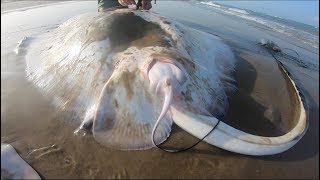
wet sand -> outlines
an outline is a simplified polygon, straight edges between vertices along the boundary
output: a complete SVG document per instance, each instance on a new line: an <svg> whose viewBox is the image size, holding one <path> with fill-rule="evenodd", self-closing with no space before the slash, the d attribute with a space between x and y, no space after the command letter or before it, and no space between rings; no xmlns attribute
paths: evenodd
<svg viewBox="0 0 320 180"><path fill-rule="evenodd" d="M21 156L25 160L45 179L60 178L195 178L309 178L319 179L319 95L319 72L300 67L293 63L280 58L287 67L304 95L306 104L308 104L309 128L306 134L293 148L279 155L260 157L246 156L228 152L203 142L190 151L176 154L167 153L155 148L143 151L120 151L104 147L97 143L90 134L84 137L74 136L73 132L77 125L69 123L63 119L63 112L57 112L32 84L26 80L24 71L25 65L23 59L14 55L13 50L18 40L25 35L33 35L48 29L56 27L56 24L37 29L29 29L42 23L29 21L21 25L19 31L12 25L2 24L1 73L1 141L12 145ZM232 96L229 113L223 120L238 128L260 135L277 135L282 134L292 127L291 119L292 113L286 81L282 76L274 59L263 49L255 44L255 39L263 37L277 37L281 36L275 32L271 35L256 27L245 24L231 18L215 14L214 22L204 19L211 12L195 7L183 2L175 2L184 11L168 6L171 2L162 1L154 5L153 11L163 15L175 18L187 25L218 35L233 49L237 59L236 76L238 91ZM198 140L174 125L172 135L164 146L177 148L190 146ZM94 5L84 8L80 4L77 11L69 12L64 15L56 14L60 22L83 11L95 11ZM318 55L296 47L302 58L306 57L310 60L319 62ZM56 146L28 154L35 149L53 145ZM1 19L9 21L10 17L1 15ZM280 44L287 44L282 40ZM13 13L11 17L18 15Z"/></svg>

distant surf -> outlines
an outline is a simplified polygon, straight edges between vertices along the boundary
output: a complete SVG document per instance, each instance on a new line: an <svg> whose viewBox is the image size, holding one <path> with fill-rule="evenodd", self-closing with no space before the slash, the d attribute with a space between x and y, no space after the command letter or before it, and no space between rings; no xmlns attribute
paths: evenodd
<svg viewBox="0 0 320 180"><path fill-rule="evenodd" d="M313 26L290 20L279 17L248 10L237 8L226 5L217 4L216 2L208 1L203 1L199 3L211 8L225 14L234 16L262 25L268 29L272 30L297 39L314 48L319 49L319 28Z"/></svg>

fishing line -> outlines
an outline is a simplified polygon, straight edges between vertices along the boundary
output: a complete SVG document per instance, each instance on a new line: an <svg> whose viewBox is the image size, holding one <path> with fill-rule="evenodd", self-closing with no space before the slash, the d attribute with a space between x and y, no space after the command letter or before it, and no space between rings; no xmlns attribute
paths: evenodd
<svg viewBox="0 0 320 180"><path fill-rule="evenodd" d="M204 137L199 140L194 144L189 147L188 147L184 149L166 149L161 147L157 144L155 142L154 135L155 133L153 134L152 139L152 140L156 147L166 152L175 153L183 152L188 150L194 147L204 140L207 136L213 132L219 124L221 120L219 119L221 118L217 118L218 121L215 125Z"/></svg>
<svg viewBox="0 0 320 180"><path fill-rule="evenodd" d="M297 51L294 50L289 48L282 48L288 50L289 50L295 53L295 55L296 53L299 59L300 57L300 56ZM284 53L285 54L289 56L288 54Z"/></svg>
<svg viewBox="0 0 320 180"><path fill-rule="evenodd" d="M281 48L274 43L275 42L269 41L265 42L261 40L260 44L259 42L260 45L265 47L268 51L274 58L275 59L280 62L274 55L277 54L282 57L286 59L286 60L290 60L294 62L294 63L300 67L304 68L308 68L310 70L318 70L318 68L316 68L314 64L307 62L303 62L300 57L299 53L295 50L289 48L285 48L279 49ZM289 50L293 52L298 56L296 57L294 56L284 52L283 50Z"/></svg>

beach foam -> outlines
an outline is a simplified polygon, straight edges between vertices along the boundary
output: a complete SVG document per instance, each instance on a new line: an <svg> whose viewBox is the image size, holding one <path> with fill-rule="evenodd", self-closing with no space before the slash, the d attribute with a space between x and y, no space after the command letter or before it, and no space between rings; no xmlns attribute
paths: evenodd
<svg viewBox="0 0 320 180"><path fill-rule="evenodd" d="M210 1L208 2L199 2L202 4L207 5L218 11L226 14L235 16L249 21L257 23L266 27L273 30L283 34L297 39L314 48L319 48L319 36L316 34L311 33L307 31L300 29L288 23L280 23L271 19L279 18L277 19L282 19L282 21L286 21L281 18L268 15L258 15L261 13L249 13L248 11L241 9L226 6L215 4Z"/></svg>

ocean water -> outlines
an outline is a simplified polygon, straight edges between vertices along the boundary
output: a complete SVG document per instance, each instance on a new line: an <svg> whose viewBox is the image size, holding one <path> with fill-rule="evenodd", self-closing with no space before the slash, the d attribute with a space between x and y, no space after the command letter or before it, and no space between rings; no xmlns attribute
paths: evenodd
<svg viewBox="0 0 320 180"><path fill-rule="evenodd" d="M238 8L228 5L223 5L216 2L208 1L201 1L194 4L204 8L208 8L213 11L240 18L245 20L249 22L255 23L268 29L271 31L276 31L290 37L302 42L314 48L319 49L319 28L291 20L282 18L281 17L273 16L266 14L245 9Z"/></svg>

